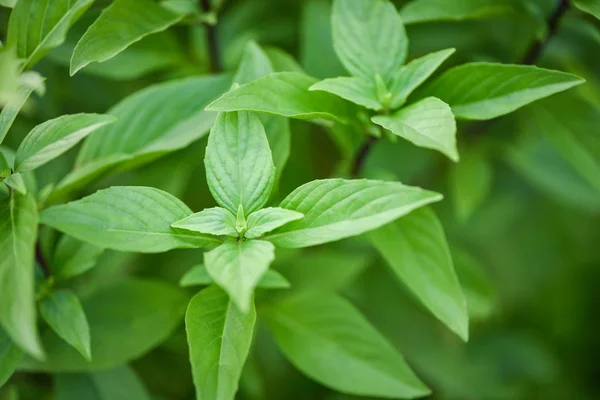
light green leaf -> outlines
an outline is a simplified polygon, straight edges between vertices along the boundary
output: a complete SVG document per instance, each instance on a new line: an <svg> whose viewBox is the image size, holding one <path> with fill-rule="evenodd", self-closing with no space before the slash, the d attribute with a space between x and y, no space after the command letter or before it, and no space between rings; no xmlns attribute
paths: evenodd
<svg viewBox="0 0 600 400"><path fill-rule="evenodd" d="M254 289L275 257L273 243L257 240L249 240L245 241L228 241L213 250L204 254L204 262L208 272L215 282L226 291L240 310L245 313L249 312L252 301Z"/></svg>
<svg viewBox="0 0 600 400"><path fill-rule="evenodd" d="M112 369L85 374L87 373L55 374L55 400L151 400L151 397L141 381L136 375L133 369L124 365Z"/></svg>
<svg viewBox="0 0 600 400"><path fill-rule="evenodd" d="M94 0L19 0L11 14L8 31L8 44L16 46L18 58L25 59L23 69L29 68L39 61L49 50L62 44L70 27L75 23L92 4Z"/></svg>
<svg viewBox="0 0 600 400"><path fill-rule="evenodd" d="M76 45L71 61L70 72L71 76L91 62L103 62L113 57L135 42L141 40L144 36L162 31L179 21L183 16L172 12L152 1L138 0L116 0L105 8L100 16L88 29ZM131 17L135 15L135 24L131 24Z"/></svg>
<svg viewBox="0 0 600 400"><path fill-rule="evenodd" d="M0 6L8 7L9 8L13 8L15 5L17 1L18 0L0 0Z"/></svg>
<svg viewBox="0 0 600 400"><path fill-rule="evenodd" d="M191 268L180 280L180 286L186 287L189 286L208 285L214 283L214 281L210 276L206 268L203 264L201 264ZM266 289L273 289L290 288L290 282L277 271L269 269L267 270L258 283L257 288Z"/></svg>
<svg viewBox="0 0 600 400"><path fill-rule="evenodd" d="M359 77L337 77L323 80L311 86L308 90L315 91L323 91L331 93L356 104L376 111L381 111L384 107L377 99L375 87L371 82Z"/></svg>
<svg viewBox="0 0 600 400"><path fill-rule="evenodd" d="M504 115L537 100L568 89L584 82L582 78L571 74L525 65L514 65L476 62L466 64L450 69L424 88L419 94L421 98L432 96L439 98L450 105L455 116L460 119L485 120Z"/></svg>
<svg viewBox="0 0 600 400"><path fill-rule="evenodd" d="M38 214L35 199L30 195L23 196L13 192L8 197L0 200L0 291L4 299L0 302L0 325L14 342L21 348L37 358L43 358L43 352L38 335L36 319L34 283L34 252L37 235Z"/></svg>
<svg viewBox="0 0 600 400"><path fill-rule="evenodd" d="M468 317L466 304L454 268L451 256L441 224L432 210L428 208L423 208L408 215L369 234L370 240L386 260L394 273L431 312L454 332L464 340L468 341Z"/></svg>
<svg viewBox="0 0 600 400"><path fill-rule="evenodd" d="M218 236L225 235L237 237L238 233L236 229L236 218L232 213L225 209L220 207L213 207L191 215L170 225L174 228L183 229Z"/></svg>
<svg viewBox="0 0 600 400"><path fill-rule="evenodd" d="M209 247L221 243L214 237L171 229L171 224L193 213L186 205L172 195L154 188L144 187L112 187L97 192L80 200L46 209L41 213L41 222L78 239L97 246L116 250L149 253L163 252L176 248L186 248Z"/></svg>
<svg viewBox="0 0 600 400"><path fill-rule="evenodd" d="M372 83L378 74L386 84L390 84L394 75L398 69L406 60L408 49L408 41L402 20L393 4L386 0L335 0L333 4L332 19L332 32L335 50L341 62L352 75L363 78Z"/></svg>
<svg viewBox="0 0 600 400"><path fill-rule="evenodd" d="M433 97L429 97L401 109L391 116L376 116L372 118L373 122L387 129L393 133L405 139L418 146L439 151L444 154L452 160L458 163L459 157L456 145L456 133L457 129L455 120L451 109L445 102Z"/></svg>
<svg viewBox="0 0 600 400"><path fill-rule="evenodd" d="M87 243L84 243L68 235L63 235L57 244L52 260L52 275L58 280L68 279L82 274L95 266L97 260L104 251L104 249Z"/></svg>
<svg viewBox="0 0 600 400"><path fill-rule="evenodd" d="M463 149L461 153L461 162L453 166L449 174L451 198L453 202L456 215L460 221L467 221L471 216L482 204L490 193L493 175L492 167L484 151L479 148L475 147Z"/></svg>
<svg viewBox="0 0 600 400"><path fill-rule="evenodd" d="M410 24L444 20L455 21L470 19L480 19L492 17L509 13L512 9L509 1L497 0L456 0L452 1L440 0L413 0L401 9L400 14L405 24Z"/></svg>
<svg viewBox="0 0 600 400"><path fill-rule="evenodd" d="M188 300L187 296L179 289L161 282L138 280L125 280L102 288L87 299L83 299L82 303L90 328L92 362L88 361L69 345L52 332L48 331L43 337L44 347L47 351L47 361L43 363L28 360L22 365L26 370L56 372L77 372L109 369L123 364L140 357L167 339L181 323Z"/></svg>
<svg viewBox="0 0 600 400"><path fill-rule="evenodd" d="M358 235L380 227L420 207L442 199L442 195L415 187L406 186L398 182L388 182L369 180L326 179L313 181L301 186L289 195L281 202L280 207L303 213L305 218L290 223L274 231L264 239L273 242L276 246L293 248L312 246Z"/></svg>
<svg viewBox="0 0 600 400"><path fill-rule="evenodd" d="M302 219L304 215L298 212L276 207L270 207L256 211L251 214L248 219L248 229L244 236L249 239L260 237L269 232L290 222L297 220Z"/></svg>
<svg viewBox="0 0 600 400"><path fill-rule="evenodd" d="M59 336L72 346L87 359L91 361L90 335L88 323L84 311L78 298L71 290L58 290L45 297L39 304L40 314L48 324L54 331Z"/></svg>
<svg viewBox="0 0 600 400"><path fill-rule="evenodd" d="M20 76L19 83L19 87L16 94L11 99L3 108L0 114L0 144L2 143L19 112L31 94L34 90L40 93L44 92L43 78L35 72L28 72Z"/></svg>
<svg viewBox="0 0 600 400"><path fill-rule="evenodd" d="M238 384L242 370L250 349L256 317L256 312L252 303L247 312L242 313L222 290L214 286L203 290L191 299L187 310L185 321L193 376L197 400L233 400L238 389Z"/></svg>
<svg viewBox="0 0 600 400"><path fill-rule="evenodd" d="M495 301L494 285L491 278L479 263L467 253L461 252L453 252L453 257L455 262L456 272L466 299L469 317L473 319L484 319L490 316L493 310Z"/></svg>
<svg viewBox="0 0 600 400"><path fill-rule="evenodd" d="M106 113L117 118L117 122L101 129L86 139L78 156L75 169L59 183L51 199L54 199L69 191L82 187L101 176L115 171L118 166L120 171L147 163L160 156L185 147L204 136L208 132L216 117L216 113L204 112L203 108L232 84L230 78L225 76L210 76L206 77L191 78L154 85L133 94L115 105Z"/></svg>
<svg viewBox="0 0 600 400"><path fill-rule="evenodd" d="M208 186L217 203L232 213L237 214L239 205L243 206L243 212L247 215L265 205L269 198L274 184L275 176L275 169L272 159L268 141L263 127L257 115L244 112L220 113L210 133L206 150L205 164Z"/></svg>
<svg viewBox="0 0 600 400"><path fill-rule="evenodd" d="M20 362L23 355L22 351L14 344L4 330L0 326L0 388L5 384L15 371Z"/></svg>
<svg viewBox="0 0 600 400"><path fill-rule="evenodd" d="M15 190L19 193L23 195L27 195L27 188L24 180L22 175L19 173L14 173L4 180L4 183L11 188Z"/></svg>
<svg viewBox="0 0 600 400"><path fill-rule="evenodd" d="M260 114L260 118L265 130L272 154L273 162L276 168L276 182L278 182L289 155L290 151L290 132L289 119L267 114ZM250 41L246 46L242 60L234 78L234 82L241 84L245 84L274 72L274 69L266 53L254 42Z"/></svg>
<svg viewBox="0 0 600 400"><path fill-rule="evenodd" d="M412 61L406 65L400 68L394 76L390 87L390 91L392 98L390 108L395 109L403 105L410 94L436 71L443 62L456 51L451 48L432 53Z"/></svg>
<svg viewBox="0 0 600 400"><path fill-rule="evenodd" d="M600 0L574 0L573 3L576 7L582 11L592 15L600 20Z"/></svg>
<svg viewBox="0 0 600 400"><path fill-rule="evenodd" d="M240 111L254 111L283 116L290 118L307 119L324 119L345 122L352 118L352 109L351 105L338 97L327 93L319 92L312 92L307 90L318 81L314 78L295 72L281 72L268 75L253 81L225 94L206 107L206 110L223 112Z"/></svg>
<svg viewBox="0 0 600 400"><path fill-rule="evenodd" d="M101 127L116 121L116 118L108 115L92 114L76 114L72 115L65 115L45 122L35 127L22 141L16 153L15 160L15 171L27 171L35 169L43 165L67 151L87 136Z"/></svg>
<svg viewBox="0 0 600 400"><path fill-rule="evenodd" d="M327 293L313 293L308 295L291 298L266 310L266 316L279 346L288 359L306 375L328 387L346 393L365 396L396 398L410 398L428 395L430 391L414 374L401 355L347 300L335 294Z"/></svg>
<svg viewBox="0 0 600 400"><path fill-rule="evenodd" d="M294 72L306 74L303 68L293 56L285 51L277 47L271 46L266 46L263 50L269 59L274 70L274 72Z"/></svg>

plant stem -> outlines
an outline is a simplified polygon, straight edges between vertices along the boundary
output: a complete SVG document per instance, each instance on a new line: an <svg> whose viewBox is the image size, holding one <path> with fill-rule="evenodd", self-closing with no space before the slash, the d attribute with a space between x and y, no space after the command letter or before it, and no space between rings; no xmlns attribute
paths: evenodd
<svg viewBox="0 0 600 400"><path fill-rule="evenodd" d="M568 0L560 0L556 8L550 16L547 22L548 33L545 38L537 40L529 47L521 63L525 65L531 65L535 64L543 52L549 42L556 34L561 20L570 7Z"/></svg>
<svg viewBox="0 0 600 400"><path fill-rule="evenodd" d="M368 156L374 145L378 139L376 137L369 135L365 140L360 148L356 153L354 158L352 162L351 175L352 178L357 178L359 177L366 162Z"/></svg>
<svg viewBox="0 0 600 400"><path fill-rule="evenodd" d="M219 72L222 70L218 40L217 30L215 25L207 23L204 23L205 28L207 37L207 44L209 56L210 68L213 73ZM200 0L201 9L206 13L212 12L211 7L210 0Z"/></svg>
<svg viewBox="0 0 600 400"><path fill-rule="evenodd" d="M45 277L48 278L51 274L50 270L43 255L40 243L38 238L38 240L35 246L35 257L37 262L40 266L43 272Z"/></svg>

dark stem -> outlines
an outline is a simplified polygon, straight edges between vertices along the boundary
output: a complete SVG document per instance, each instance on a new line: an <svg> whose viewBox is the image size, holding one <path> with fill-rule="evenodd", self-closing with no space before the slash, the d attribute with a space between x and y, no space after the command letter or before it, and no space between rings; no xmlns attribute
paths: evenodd
<svg viewBox="0 0 600 400"><path fill-rule="evenodd" d="M220 56L216 26L208 23L204 23L205 28L207 36L207 44L209 56L210 68L213 73L219 72L222 70ZM200 0L200 4L204 12L207 13L211 12L211 7L210 0Z"/></svg>
<svg viewBox="0 0 600 400"><path fill-rule="evenodd" d="M376 137L369 135L363 143L361 147L357 152L352 163L351 173L351 177L355 178L359 177L365 164L367 158L371 150L378 139Z"/></svg>
<svg viewBox="0 0 600 400"><path fill-rule="evenodd" d="M47 264L42 252L41 246L39 240L36 244L35 249L35 257L37 262L40 266L46 278L50 276L51 272Z"/></svg>
<svg viewBox="0 0 600 400"><path fill-rule="evenodd" d="M565 13L569 10L570 6L568 0L560 0L558 5L547 21L548 33L545 38L535 41L528 49L521 63L525 65L534 65L543 52L548 43L557 32L561 20Z"/></svg>

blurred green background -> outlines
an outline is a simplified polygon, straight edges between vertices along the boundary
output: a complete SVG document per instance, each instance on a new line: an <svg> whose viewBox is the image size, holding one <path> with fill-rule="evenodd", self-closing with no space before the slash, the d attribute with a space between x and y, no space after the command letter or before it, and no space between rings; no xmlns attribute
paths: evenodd
<svg viewBox="0 0 600 400"><path fill-rule="evenodd" d="M458 139L462 162L455 166L438 154L404 143L378 142L367 163L364 177L393 178L443 193L447 199L435 207L448 236L471 316L470 341L465 345L404 291L376 253L359 238L300 252L281 252L274 267L292 274L294 269L309 268L345 276L342 290L402 353L433 392L432 399L600 399L600 349L598 313L600 309L600 194L581 174L579 162L569 149L549 139L544 133L555 128L573 130L600 158L600 21L572 7L561 20L556 33L547 41L536 64L577 74L587 79L587 84L524 108L515 114L486 123L460 123ZM46 95L29 100L5 143L14 149L32 126L67 113L104 112L126 96L153 83L210 72L204 26L185 23L146 38L107 63L92 65L69 78L68 62L76 41L108 2L98 1L69 32L69 39L34 68L46 77ZM321 78L347 75L332 49L329 23L330 3L325 0L232 0L225 2L217 25L218 43L224 71L234 71L247 41L253 39L266 48L277 47L296 58L308 74ZM470 61L520 63L532 42L548 35L546 21L558 3L552 0L506 1L487 14L454 21L427 21L407 25L411 58L450 47L458 49L444 68ZM259 323L255 343L242 380L239 399L309 399L348 400L354 397L334 393L302 376L283 357ZM203 156L206 139L138 169L107 178L82 193L117 184L154 186L181 197L194 211L214 205L205 182ZM292 121L292 151L278 191L279 199L304 182L335 175L348 156L334 133L308 122ZM105 252L98 267L75 283L82 294L127 275L158 277L176 283L187 269L201 261L202 252L188 250L150 256ZM183 327L167 343L131 364L157 399L193 399L193 390ZM18 373L0 395L5 400L17 389L23 399L49 399L52 380L46 375ZM59 180L70 170L77 149L37 171L38 188ZM0 37L5 38L9 9L0 8Z"/></svg>

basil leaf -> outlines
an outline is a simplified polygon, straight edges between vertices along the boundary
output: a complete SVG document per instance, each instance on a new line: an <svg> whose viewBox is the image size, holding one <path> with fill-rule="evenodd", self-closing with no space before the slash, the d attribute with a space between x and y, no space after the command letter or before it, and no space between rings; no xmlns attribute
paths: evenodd
<svg viewBox="0 0 600 400"><path fill-rule="evenodd" d="M492 17L509 13L512 9L511 5L511 1L503 0L465 0L449 2L444 0L413 0L407 4L401 9L400 14L405 24L411 24L435 21L457 21L471 19L480 19Z"/></svg>
<svg viewBox="0 0 600 400"><path fill-rule="evenodd" d="M19 78L18 88L16 93L4 107L0 113L0 144L2 143L19 112L31 94L34 90L42 94L45 89L43 82L44 78L36 72L27 72Z"/></svg>
<svg viewBox="0 0 600 400"><path fill-rule="evenodd" d="M52 260L52 275L58 280L68 279L82 274L92 268L96 265L97 260L104 251L104 249L87 243L84 243L67 235L63 235L57 243L55 251Z"/></svg>
<svg viewBox="0 0 600 400"><path fill-rule="evenodd" d="M37 206L34 198L30 195L24 196L13 192L6 198L0 198L0 253L0 292L4 298L0 303L0 324L14 343L27 352L37 358L43 358L43 352L38 335L37 328L35 304L34 277L34 258L38 219Z"/></svg>
<svg viewBox="0 0 600 400"><path fill-rule="evenodd" d="M116 0L107 7L103 11L96 21L92 24L81 38L75 47L71 61L70 72L71 76L91 62L102 62L108 60L147 35L159 32L178 22L183 16L171 12L153 1L137 0ZM132 15L135 15L135 24L131 23Z"/></svg>
<svg viewBox="0 0 600 400"><path fill-rule="evenodd" d="M4 386L4 385L16 370L20 362L23 355L22 351L18 348L2 328L0 328L0 387Z"/></svg>
<svg viewBox="0 0 600 400"><path fill-rule="evenodd" d="M277 304L266 310L266 317L279 346L288 359L305 374L326 386L345 393L366 396L398 398L410 398L428 395L430 391L415 375L399 353L348 301L335 294L319 292L293 298Z"/></svg>
<svg viewBox="0 0 600 400"><path fill-rule="evenodd" d="M323 91L331 93L356 104L376 111L380 111L385 107L378 101L375 88L371 81L368 81L360 77L337 77L335 78L326 79L311 86L308 90L315 91Z"/></svg>
<svg viewBox="0 0 600 400"><path fill-rule="evenodd" d="M268 141L263 127L259 119L255 114L243 112L220 113L209 135L206 153L205 163L208 186L218 204L237 216L238 206L242 205L244 216L249 214L265 205L269 198L275 179L275 169L272 159Z"/></svg>
<svg viewBox="0 0 600 400"><path fill-rule="evenodd" d="M273 243L257 240L247 240L245 241L228 241L216 248L204 254L204 260L208 273L217 284L226 291L240 310L245 313L249 312L255 288L275 257Z"/></svg>
<svg viewBox="0 0 600 400"><path fill-rule="evenodd" d="M459 220L463 222L467 221L472 215L482 204L490 193L492 184L493 172L490 162L486 157L485 151L481 148L477 147L475 148L466 148L461 154L461 162L453 166L449 175L451 199L453 203L456 215Z"/></svg>
<svg viewBox="0 0 600 400"><path fill-rule="evenodd" d="M276 207L271 207L263 209L254 212L249 216L247 224L248 228L244 236L249 239L260 237L269 232L290 222L301 219L303 218L303 214L298 212Z"/></svg>
<svg viewBox="0 0 600 400"><path fill-rule="evenodd" d="M72 346L87 359L91 361L91 357L90 336L88 323L84 311L78 298L71 290L58 290L45 297L39 304L40 314L57 335L63 339Z"/></svg>
<svg viewBox="0 0 600 400"><path fill-rule="evenodd" d="M213 207L191 215L170 225L174 228L183 229L217 236L226 235L237 237L238 233L236 229L236 217L226 209L218 207Z"/></svg>
<svg viewBox="0 0 600 400"><path fill-rule="evenodd" d="M575 75L526 65L514 65L477 62L460 65L449 70L425 87L419 94L420 98L431 96L439 98L450 105L455 116L460 119L483 120L495 118L511 112L532 102L565 90L583 83L583 79Z"/></svg>
<svg viewBox="0 0 600 400"><path fill-rule="evenodd" d="M372 118L373 122L387 129L393 133L405 139L418 146L437 150L449 157L453 161L458 162L459 158L458 152L456 146L456 123L452 111L448 105L442 101L433 97L429 97L401 109L391 116L376 116Z"/></svg>
<svg viewBox="0 0 600 400"><path fill-rule="evenodd" d="M29 68L39 61L49 50L62 44L65 40L67 32L71 26L75 23L92 4L94 0L19 0L12 11L8 29L8 44L16 46L18 58L25 59L23 69Z"/></svg>
<svg viewBox="0 0 600 400"><path fill-rule="evenodd" d="M369 234L372 243L386 260L395 274L434 315L466 342L468 339L468 317L466 304L454 268L447 242L441 224L432 210L427 207L416 211Z"/></svg>
<svg viewBox="0 0 600 400"><path fill-rule="evenodd" d="M380 227L424 205L441 200L441 195L414 187L406 186L400 183L369 180L326 179L309 182L295 190L281 202L280 207L303 213L305 218L290 223L274 231L264 239L272 242L279 247L307 247L355 236Z"/></svg>
<svg viewBox="0 0 600 400"><path fill-rule="evenodd" d="M208 285L214 283L214 281L209 274L206 268L203 264L200 264L187 271L180 281L180 286L185 287L189 286ZM257 285L257 288L266 289L276 289L289 288L290 284L288 280L279 273L277 271L269 269L265 273L261 278Z"/></svg>
<svg viewBox="0 0 600 400"><path fill-rule="evenodd" d="M22 141L16 153L15 160L15 171L27 171L35 169L43 165L67 151L87 136L101 127L113 122L117 119L109 115L89 114L77 114L73 115L65 115L45 122L35 127Z"/></svg>
<svg viewBox="0 0 600 400"><path fill-rule="evenodd" d="M196 399L201 400L233 400L238 389L238 384L244 364L250 349L256 316L256 312L253 305L243 314L222 290L214 286L204 289L191 299L186 314L186 327L194 384L196 388Z"/></svg>
<svg viewBox="0 0 600 400"><path fill-rule="evenodd" d="M596 0L574 0L573 3L576 7L582 11L592 15L600 20L600 1Z"/></svg>
<svg viewBox="0 0 600 400"><path fill-rule="evenodd" d="M340 60L347 70L354 76L361 77L370 82L374 82L378 74L386 84L390 84L397 69L405 62L408 51L408 41L402 20L394 5L386 0L373 1L369 0L334 0L332 14L332 31L335 50Z"/></svg>
<svg viewBox="0 0 600 400"><path fill-rule="evenodd" d="M169 225L193 213L186 205L172 195L154 188L142 187L112 187L97 192L80 200L63 205L50 207L41 213L41 222L78 239L97 246L116 250L149 253L162 252L177 248L209 247L220 243L219 239L209 236L175 230Z"/></svg>

